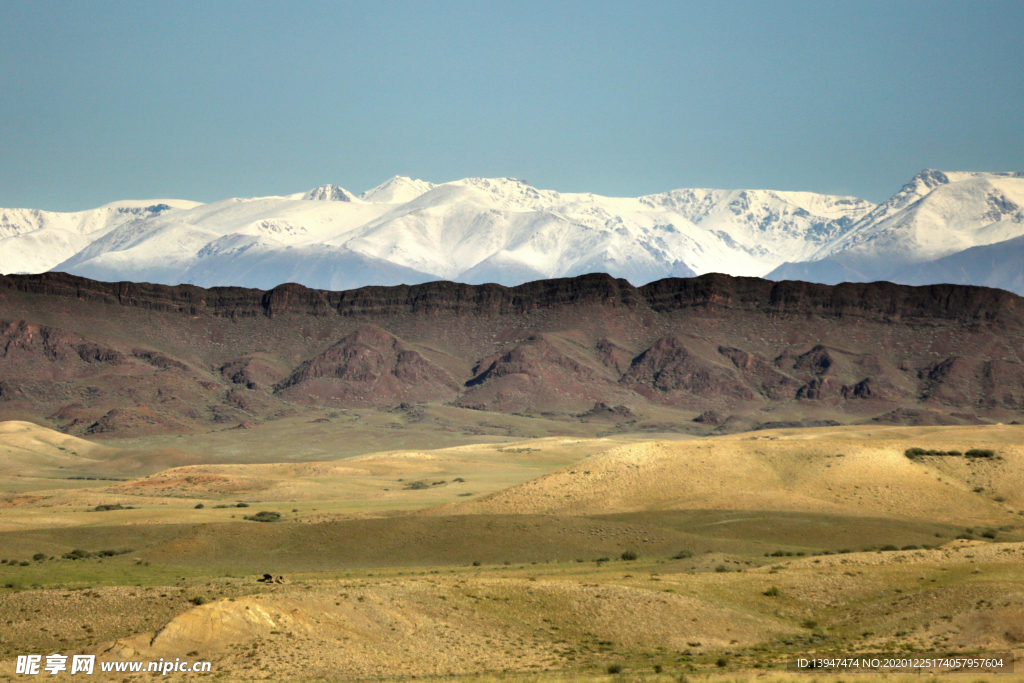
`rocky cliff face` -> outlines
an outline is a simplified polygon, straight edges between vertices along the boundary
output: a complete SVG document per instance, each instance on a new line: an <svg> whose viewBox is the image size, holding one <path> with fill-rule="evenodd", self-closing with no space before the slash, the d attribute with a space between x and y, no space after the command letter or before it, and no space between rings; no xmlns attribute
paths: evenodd
<svg viewBox="0 0 1024 683"><path fill-rule="evenodd" d="M534 282L512 288L444 282L332 292L290 284L269 290L97 282L60 273L0 277L0 419L32 419L74 432L119 434L202 429L209 425L259 421L287 412L349 406L385 408L398 404L442 403L480 410L547 415L569 420L593 414L595 403L621 407L642 422L646 410L675 410L674 423L700 429L738 429L768 422L896 420L930 411L928 420L1015 419L1024 407L1024 299L1000 290L948 285L909 287L885 283L824 285L711 275L658 281L640 288L602 274ZM717 419L691 422L706 413Z"/></svg>
<svg viewBox="0 0 1024 683"><path fill-rule="evenodd" d="M340 292L311 289L297 284L283 284L269 291L232 287L202 288L190 285L172 286L129 282L111 283L95 281L62 273L45 273L33 275L0 275L0 291L40 295L156 311L231 318L288 314L320 316L383 316L406 314L508 315L572 305L595 304L612 307L646 308L659 313L695 308L710 312L752 313L833 317L856 316L885 322L916 319L1003 322L1019 326L1024 320L1024 299L1008 292L989 288L957 285L902 286L886 282L848 283L833 286L794 281L773 282L768 280L712 274L694 278L668 278L638 288L623 280L600 274L533 282L518 286L474 285L442 281L413 286L369 287Z"/></svg>

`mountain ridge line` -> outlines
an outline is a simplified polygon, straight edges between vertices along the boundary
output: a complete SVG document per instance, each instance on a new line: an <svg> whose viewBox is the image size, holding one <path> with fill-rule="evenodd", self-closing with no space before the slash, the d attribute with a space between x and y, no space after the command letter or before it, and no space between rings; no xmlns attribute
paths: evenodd
<svg viewBox="0 0 1024 683"><path fill-rule="evenodd" d="M945 284L914 286L881 282L828 285L789 280L777 281L712 273L692 278L667 278L637 287L625 280L601 273L535 281L511 287L495 284L474 285L441 280L417 285L373 286L337 291L310 288L297 283L285 283L268 290L228 286L205 288L190 284L170 285L129 282L103 282L59 272L34 274L0 275L0 296L7 292L58 297L172 313L230 318L261 316L272 317L286 313L320 316L349 316L405 313L512 314L567 305L596 304L634 308L642 306L659 313L688 308L703 308L710 313L723 309L739 309L784 315L856 316L874 319L895 320L934 318L1022 324L1023 298L1005 290L969 285Z"/></svg>

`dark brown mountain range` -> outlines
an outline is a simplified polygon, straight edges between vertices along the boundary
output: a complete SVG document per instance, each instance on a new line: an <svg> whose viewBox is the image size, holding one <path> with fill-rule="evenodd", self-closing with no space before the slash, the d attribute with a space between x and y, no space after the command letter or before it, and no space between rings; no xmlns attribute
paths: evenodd
<svg viewBox="0 0 1024 683"><path fill-rule="evenodd" d="M602 419L643 428L646 415L657 414L662 429L669 414L674 428L725 431L765 425L876 422L883 424L1010 421L1024 417L1024 299L1001 290L953 285L910 287L887 283L823 285L710 275L689 279L666 279L639 288L601 274L531 283L512 288L445 282L331 292L290 284L267 290L97 282L57 272L37 275L0 276L0 419L27 419L74 433L121 435L185 431L270 419L279 415L352 407L389 409L399 404L435 404L574 420Z"/></svg>

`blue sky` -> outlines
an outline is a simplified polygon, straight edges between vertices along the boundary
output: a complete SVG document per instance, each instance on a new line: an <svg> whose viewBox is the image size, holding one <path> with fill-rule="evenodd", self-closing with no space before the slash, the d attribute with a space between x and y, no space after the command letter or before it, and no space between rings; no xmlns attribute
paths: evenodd
<svg viewBox="0 0 1024 683"><path fill-rule="evenodd" d="M514 176L546 189L633 196L683 187L764 188L850 194L881 202L923 167L957 170L1024 170L1024 2L534 2L304 2L63 2L4 0L0 10L0 205L75 211L118 199L169 197L209 201L230 197L290 193L331 181L359 193L397 173L439 183L469 176Z"/></svg>

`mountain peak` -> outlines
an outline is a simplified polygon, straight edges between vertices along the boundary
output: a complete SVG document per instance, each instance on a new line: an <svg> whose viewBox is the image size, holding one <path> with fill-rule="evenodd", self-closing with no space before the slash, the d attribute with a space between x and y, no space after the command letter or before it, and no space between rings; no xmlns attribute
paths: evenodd
<svg viewBox="0 0 1024 683"><path fill-rule="evenodd" d="M332 184L325 184L310 190L301 197L302 200L323 201L334 201L351 202L357 198L354 195L340 186Z"/></svg>
<svg viewBox="0 0 1024 683"><path fill-rule="evenodd" d="M373 203L403 203L411 201L434 188L435 184L420 180L396 175L383 183L361 194L359 198L365 201Z"/></svg>

